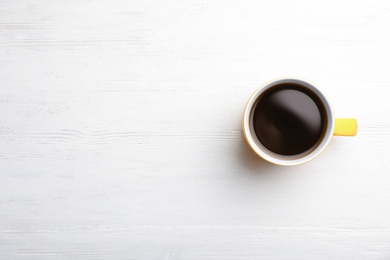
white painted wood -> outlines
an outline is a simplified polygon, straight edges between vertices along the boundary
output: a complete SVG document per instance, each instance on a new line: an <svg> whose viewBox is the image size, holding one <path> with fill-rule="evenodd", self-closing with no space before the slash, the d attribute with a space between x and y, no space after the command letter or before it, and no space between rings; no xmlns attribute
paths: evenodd
<svg viewBox="0 0 390 260"><path fill-rule="evenodd" d="M390 259L390 117L389 93L390 81L390 2L385 0L371 1L202 1L147 1L143 0L121 1L2 1L0 7L0 259L355 259ZM300 76L318 84L328 95L338 116L355 116L361 125L356 138L334 138L328 148L320 157L305 165L289 168L273 166L257 158L244 143L241 131L241 117L246 100L259 85L272 78L287 75Z"/></svg>

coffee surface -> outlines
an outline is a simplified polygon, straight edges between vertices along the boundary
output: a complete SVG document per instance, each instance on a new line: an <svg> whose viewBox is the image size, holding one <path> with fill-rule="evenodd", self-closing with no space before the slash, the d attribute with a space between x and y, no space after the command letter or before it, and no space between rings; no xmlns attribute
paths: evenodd
<svg viewBox="0 0 390 260"><path fill-rule="evenodd" d="M272 152L283 155L296 155L307 151L313 148L318 144L322 137L326 127L326 117L325 109L320 100L315 94L301 85L290 83L283 83L266 90L258 99L253 112L253 124L256 135L261 143Z"/></svg>

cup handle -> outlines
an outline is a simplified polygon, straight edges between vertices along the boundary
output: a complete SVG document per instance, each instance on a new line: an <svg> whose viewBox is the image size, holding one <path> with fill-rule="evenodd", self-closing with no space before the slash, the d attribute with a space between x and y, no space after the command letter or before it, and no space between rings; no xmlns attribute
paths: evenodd
<svg viewBox="0 0 390 260"><path fill-rule="evenodd" d="M355 136L357 133L358 127L357 120L353 118L336 118L335 120L335 124L334 131L333 135L338 136Z"/></svg>

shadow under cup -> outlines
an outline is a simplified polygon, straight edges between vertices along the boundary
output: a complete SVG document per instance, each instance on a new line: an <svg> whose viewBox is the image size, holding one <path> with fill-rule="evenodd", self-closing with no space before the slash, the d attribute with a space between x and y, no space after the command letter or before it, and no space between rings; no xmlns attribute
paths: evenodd
<svg viewBox="0 0 390 260"><path fill-rule="evenodd" d="M258 89L250 98L245 109L243 119L243 130L245 138L250 147L262 158L272 163L288 166L301 164L311 160L320 154L326 147L329 143L333 135L334 125L334 119L332 109L324 94L318 90L315 86L303 80L291 78L282 78L267 83Z"/></svg>

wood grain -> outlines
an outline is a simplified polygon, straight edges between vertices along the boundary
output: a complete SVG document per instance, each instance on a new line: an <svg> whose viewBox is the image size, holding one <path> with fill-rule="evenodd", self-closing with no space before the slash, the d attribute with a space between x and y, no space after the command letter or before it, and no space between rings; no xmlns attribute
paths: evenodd
<svg viewBox="0 0 390 260"><path fill-rule="evenodd" d="M390 47L390 3L384 0L372 1L205 1L201 0L181 1L42 1L0 1L0 259L355 259L390 259L390 180L388 155L390 151L390 91ZM303 77L319 85L330 98L337 116L358 118L359 132L355 138L335 137L326 151L311 163L295 167L277 167L262 161L246 145L241 132L241 116L247 99L260 84L273 78L288 75Z"/></svg>

